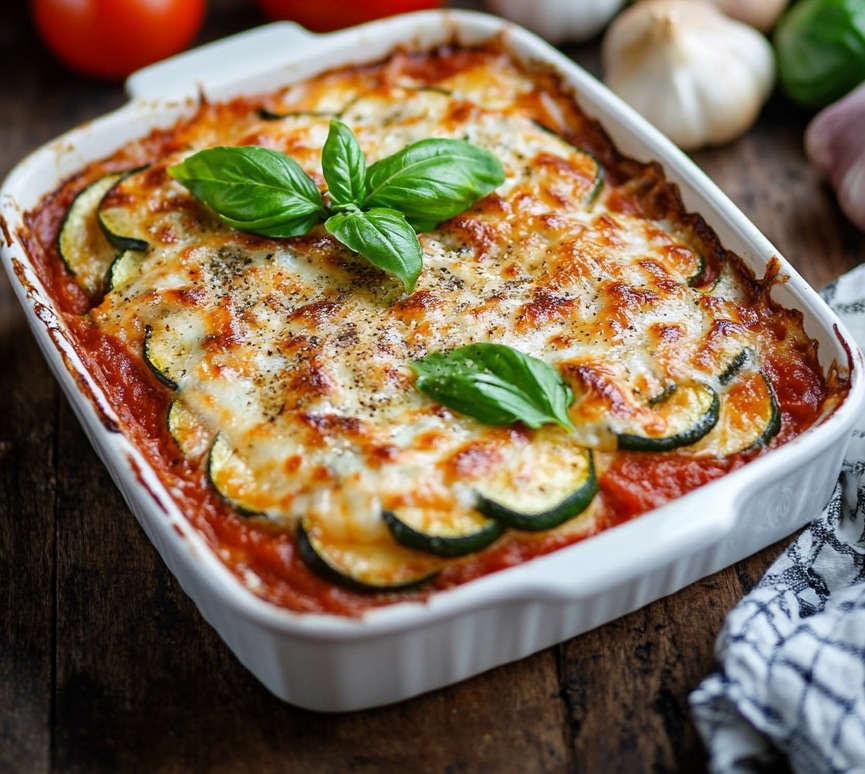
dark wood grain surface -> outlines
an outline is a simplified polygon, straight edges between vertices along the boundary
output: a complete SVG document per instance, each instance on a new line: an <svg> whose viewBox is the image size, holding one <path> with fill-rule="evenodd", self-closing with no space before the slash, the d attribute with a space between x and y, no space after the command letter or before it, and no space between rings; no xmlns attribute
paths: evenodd
<svg viewBox="0 0 865 774"><path fill-rule="evenodd" d="M0 772L83 771L429 772L702 771L706 754L688 715L687 696L713 667L712 646L728 609L754 584L781 549L780 544L628 616L548 650L456 685L391 707L341 715L315 714L277 701L242 668L181 591L127 509L46 368L4 276L0 278L0 712ZM847 224L803 157L801 136L808 117L776 96L750 134L726 148L696 153L695 158L813 285L818 288L865 258L863 238ZM120 85L91 82L64 71L42 50L28 21L24 2L16 0L0 16L0 177L31 149L78 123L120 105L125 99ZM213 1L202 42L263 22L250 0ZM597 45L568 48L567 52L597 73Z"/></svg>

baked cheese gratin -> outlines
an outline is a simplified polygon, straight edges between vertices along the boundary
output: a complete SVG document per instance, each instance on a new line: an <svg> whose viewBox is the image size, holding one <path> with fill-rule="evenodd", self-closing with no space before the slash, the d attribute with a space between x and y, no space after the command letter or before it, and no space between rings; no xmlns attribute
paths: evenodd
<svg viewBox="0 0 865 774"><path fill-rule="evenodd" d="M253 592L287 609L356 615L373 606L426 596L592 536L670 501L785 443L833 410L848 389L846 375L834 368L824 375L799 313L779 306L769 292L780 279L775 262L756 278L696 214L687 213L659 165L626 159L550 72L520 64L498 45L447 47L423 53L396 52L380 63L333 70L269 94L212 102L203 98L192 116L143 137L73 176L28 215L28 249L67 322L82 359L100 383L128 434L143 451L181 508L225 563ZM313 218L287 235L263 235L285 219L277 209L227 218L178 178L202 150L264 148L299 172L307 195L349 223L360 211L344 188L366 196L378 163L433 139L457 141L500 163L501 177L455 215L414 212L410 234L376 230L397 265L417 236L419 262L409 278L363 256L364 229L338 231ZM341 159L354 159L336 188L322 161L342 136ZM504 410L538 397L556 406L545 416ZM455 363L466 394L457 406L446 395ZM379 226L400 218L398 198L377 209ZM237 185L222 199L245 195L243 171L234 170Z"/></svg>

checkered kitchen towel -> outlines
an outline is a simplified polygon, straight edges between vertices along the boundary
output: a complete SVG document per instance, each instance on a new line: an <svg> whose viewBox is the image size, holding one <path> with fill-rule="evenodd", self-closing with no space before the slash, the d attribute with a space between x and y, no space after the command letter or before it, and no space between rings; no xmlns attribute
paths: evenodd
<svg viewBox="0 0 865 774"><path fill-rule="evenodd" d="M794 773L865 772L865 475L865 416L855 430L833 497L821 515L780 556L757 586L731 611L716 644L716 655L722 671L707 678L691 696L692 714L710 753L712 772L759 772L779 757L785 757ZM865 265L832 282L822 293L865 349Z"/></svg>

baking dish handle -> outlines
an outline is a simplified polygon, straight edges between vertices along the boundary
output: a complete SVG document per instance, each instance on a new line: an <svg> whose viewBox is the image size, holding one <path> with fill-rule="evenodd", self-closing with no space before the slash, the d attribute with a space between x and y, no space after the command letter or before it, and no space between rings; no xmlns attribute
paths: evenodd
<svg viewBox="0 0 865 774"><path fill-rule="evenodd" d="M267 24L227 38L203 45L141 69L130 75L125 83L126 94L133 100L162 99L175 99L197 95L202 90L218 89L223 83L244 81L246 77L272 68L288 55L296 59L300 50L315 43L317 36L296 23L285 21Z"/></svg>
<svg viewBox="0 0 865 774"><path fill-rule="evenodd" d="M737 523L741 512L741 496L728 493L719 497L712 487L698 490L669 507L593 536L591 540L577 545L572 554L566 549L545 557L547 572L542 580L521 585L514 595L519 598L590 599L612 588L644 589L632 592L648 601L673 591L730 563L727 555L742 550L741 557L754 551L734 547ZM655 575L662 579L658 588L646 594L647 582ZM567 568L574 560L580 564L580 581L574 582L574 573Z"/></svg>

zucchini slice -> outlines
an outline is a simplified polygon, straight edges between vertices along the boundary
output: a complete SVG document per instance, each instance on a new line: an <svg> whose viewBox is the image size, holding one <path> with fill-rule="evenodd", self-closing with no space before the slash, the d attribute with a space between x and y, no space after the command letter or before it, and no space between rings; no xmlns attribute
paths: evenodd
<svg viewBox="0 0 865 774"><path fill-rule="evenodd" d="M202 459L211 446L213 439L212 433L196 413L192 411L182 399L175 399L170 405L167 416L168 431L185 457L193 460Z"/></svg>
<svg viewBox="0 0 865 774"><path fill-rule="evenodd" d="M690 384L677 384L650 401L651 417L645 424L664 428L665 432L656 434L651 432L617 433L617 448L624 450L656 452L667 451L696 443L717 424L720 413L720 400L717 392L705 383L695 382Z"/></svg>
<svg viewBox="0 0 865 774"><path fill-rule="evenodd" d="M325 112L297 110L291 110L284 112L278 112L262 107L257 111L260 119L267 121L279 121L288 122L292 124L296 123L302 126L324 120L329 120L335 118L337 114Z"/></svg>
<svg viewBox="0 0 865 774"><path fill-rule="evenodd" d="M383 517L396 542L404 546L444 557L455 557L479 551L491 544L504 532L504 524L494 519L486 518L474 511L461 511L457 509L432 513L424 509L406 508L398 512L384 511Z"/></svg>
<svg viewBox="0 0 865 774"><path fill-rule="evenodd" d="M109 242L118 250L128 250L143 251L148 248L147 234L136 205L141 195L137 175L145 170L139 168L123 174L106 192L102 198L97 211L98 223Z"/></svg>
<svg viewBox="0 0 865 774"><path fill-rule="evenodd" d="M741 376L735 380L724 394L722 406L722 420L719 424L719 444L716 453L726 456L768 443L781 430L781 415L774 389L761 369Z"/></svg>
<svg viewBox="0 0 865 774"><path fill-rule="evenodd" d="M61 258L84 291L92 295L103 289L107 273L116 255L116 249L106 238L99 225L96 213L102 199L124 173L112 173L99 178L81 191L74 199L67 212L58 235L58 248Z"/></svg>
<svg viewBox="0 0 865 774"><path fill-rule="evenodd" d="M743 348L733 357L729 363L720 374L718 378L719 382L722 386L730 383L742 370L745 365L751 360L753 356L751 352L748 348Z"/></svg>
<svg viewBox="0 0 865 774"><path fill-rule="evenodd" d="M774 389L763 371L756 365L754 353L745 348L731 362L718 378L724 388L721 397L721 408L719 421L714 430L692 449L696 453L710 453L718 457L726 457L767 443L781 430L781 413Z"/></svg>
<svg viewBox="0 0 865 774"><path fill-rule="evenodd" d="M367 592L398 591L413 588L428 582L440 571L443 561L436 557L404 547L389 539L386 531L379 534L386 539L371 540L353 539L349 536L336 534L323 519L307 516L298 524L297 543L299 555L311 570L337 584L356 591Z"/></svg>
<svg viewBox="0 0 865 774"><path fill-rule="evenodd" d="M156 324L146 324L143 346L144 360L159 380L173 390L178 389L180 383L192 367L193 355L201 338L199 328L194 317L190 320L185 320L180 316L174 316Z"/></svg>
<svg viewBox="0 0 865 774"><path fill-rule="evenodd" d="M125 250L116 255L110 266L108 273L108 289L111 291L121 288L130 283L140 272L140 255L139 251Z"/></svg>
<svg viewBox="0 0 865 774"><path fill-rule="evenodd" d="M549 442L527 445L492 478L476 488L478 499L475 507L482 513L506 526L521 530L536 531L551 529L577 516L587 508L598 490L592 451L565 442L558 444Z"/></svg>
<svg viewBox="0 0 865 774"><path fill-rule="evenodd" d="M207 464L207 473L209 481L219 495L235 509L240 515L250 517L264 514L255 501L255 496L259 489L259 485L252 471L241 457L224 439L222 435L217 435L210 449Z"/></svg>
<svg viewBox="0 0 865 774"><path fill-rule="evenodd" d="M699 252L696 253L697 259L697 270L687 278L687 285L692 288L696 288L700 286L703 281L704 274L707 266L705 258L703 254Z"/></svg>
<svg viewBox="0 0 865 774"><path fill-rule="evenodd" d="M409 125L422 124L426 126L437 125L451 108L452 98L450 93L445 90L433 88L406 89L405 99L396 101L386 96L371 94L362 94L350 102L341 112L340 120L352 128L373 122L379 125ZM429 136L429 132L423 132L421 136Z"/></svg>

